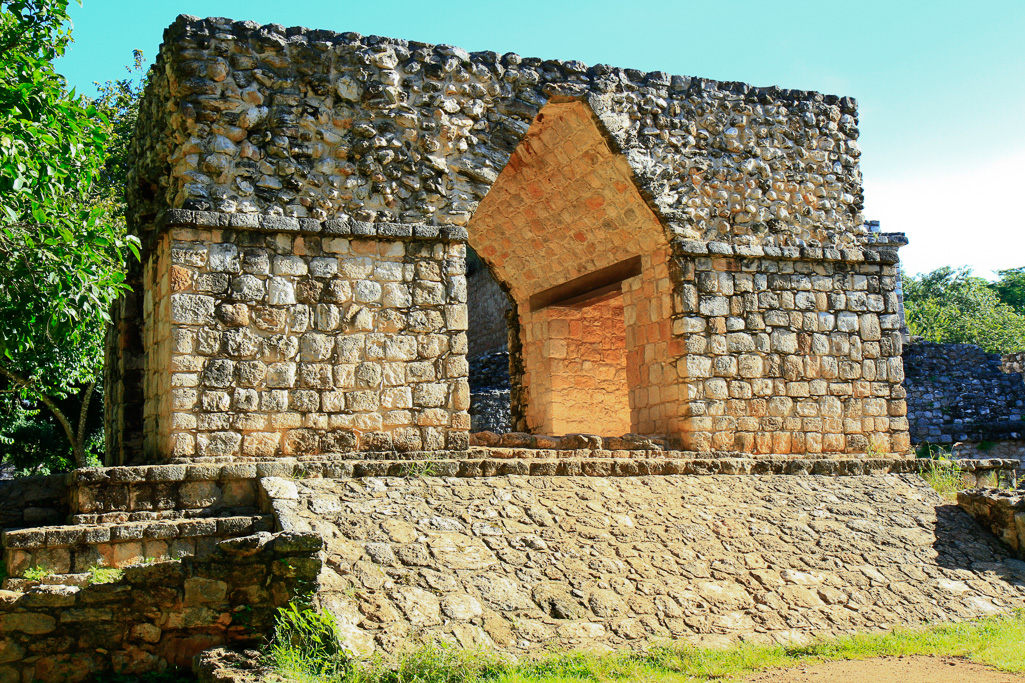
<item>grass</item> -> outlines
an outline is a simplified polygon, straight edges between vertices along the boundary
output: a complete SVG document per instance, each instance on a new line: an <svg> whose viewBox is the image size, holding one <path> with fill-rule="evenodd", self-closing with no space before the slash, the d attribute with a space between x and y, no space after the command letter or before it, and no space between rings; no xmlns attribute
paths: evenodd
<svg viewBox="0 0 1025 683"><path fill-rule="evenodd" d="M658 644L643 651L625 651L609 654L582 652L551 652L535 659L514 663L496 653L467 651L436 645L422 646L389 665L380 659L357 661L338 648L312 655L320 647L281 637L288 632L281 620L267 661L288 683L629 683L740 680L754 673L770 669L830 661L906 655L961 657L1011 673L1025 673L1025 609L1008 615L981 619L975 621L895 630L884 634L867 634L824 640L801 646L740 645L724 650L698 648L679 643ZM332 618L319 615L304 622L319 630L318 643L338 634Z"/></svg>
<svg viewBox="0 0 1025 683"><path fill-rule="evenodd" d="M921 475L928 485L938 492L943 499L950 501L956 501L956 495L958 491L963 490L967 487L964 474L949 461L941 460L933 460Z"/></svg>

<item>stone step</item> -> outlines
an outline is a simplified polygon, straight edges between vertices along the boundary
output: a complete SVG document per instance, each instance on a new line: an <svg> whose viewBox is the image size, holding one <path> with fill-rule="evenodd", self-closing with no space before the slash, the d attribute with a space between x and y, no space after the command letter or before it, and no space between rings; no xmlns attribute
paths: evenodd
<svg viewBox="0 0 1025 683"><path fill-rule="evenodd" d="M80 514L72 515L69 520L69 525L78 525L117 524L131 522L140 522L166 520L200 519L228 517L251 516L260 514L260 509L254 505L245 507L223 508L215 510L207 508L179 510L160 510L128 512L128 511L93 514Z"/></svg>
<svg viewBox="0 0 1025 683"><path fill-rule="evenodd" d="M172 511L201 510L220 514L221 510L258 506L258 476L263 476L254 463L222 465L193 465L181 464L141 467L95 468L77 470L71 474L69 503L71 519L89 519L85 515L96 515L98 520L104 519L103 515L150 512L163 516Z"/></svg>
<svg viewBox="0 0 1025 683"><path fill-rule="evenodd" d="M15 591L23 593L37 586L44 585L59 585L85 587L90 584L92 577L90 572L62 574L53 574L37 579L10 577L5 578L2 584L3 590Z"/></svg>
<svg viewBox="0 0 1025 683"><path fill-rule="evenodd" d="M275 529L274 515L259 515L173 519L91 525L75 525L42 527L4 532L2 540L4 558L9 576L21 579L27 570L40 566L53 574L83 573L93 566L115 567L192 556L202 557L212 552L218 541Z"/></svg>

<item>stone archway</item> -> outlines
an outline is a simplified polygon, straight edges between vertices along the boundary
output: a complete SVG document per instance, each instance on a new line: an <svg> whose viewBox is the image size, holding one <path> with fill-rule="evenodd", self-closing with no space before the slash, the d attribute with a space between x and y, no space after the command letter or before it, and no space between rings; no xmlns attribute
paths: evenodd
<svg viewBox="0 0 1025 683"><path fill-rule="evenodd" d="M668 435L679 429L674 357L671 349L671 282L669 278L669 244L662 224L638 190L627 159L613 151L593 113L584 102L552 102L542 108L468 224L469 242L505 285L516 304L520 349L521 375L513 379L520 385L517 428L527 431L556 434L583 432L617 435L631 432Z"/></svg>
<svg viewBox="0 0 1025 683"><path fill-rule="evenodd" d="M470 53L448 46L182 16L169 28L141 106L129 189L129 229L142 240L143 264L132 277L137 292L118 307L109 346L107 415L114 461L129 463L182 458L302 456L341 450L463 450L469 441L465 240L480 252L516 300L515 428L539 432L629 430L678 437L685 449L777 453L857 453L903 451L907 441L896 288L897 242L875 240L862 227L856 104L847 98L485 52Z"/></svg>

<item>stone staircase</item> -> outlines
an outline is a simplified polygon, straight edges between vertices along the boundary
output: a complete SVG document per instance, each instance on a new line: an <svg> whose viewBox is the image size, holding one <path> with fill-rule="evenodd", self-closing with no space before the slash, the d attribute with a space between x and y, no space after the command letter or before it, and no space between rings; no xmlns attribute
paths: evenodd
<svg viewBox="0 0 1025 683"><path fill-rule="evenodd" d="M229 464L225 465L167 465L144 467L95 468L78 470L68 475L68 514L66 524L7 530L2 535L2 551L7 574L3 588L22 590L35 583L81 585L89 582L96 567L116 568L180 558L209 556L219 541L275 529L274 515L261 502L257 466L253 464Z"/></svg>

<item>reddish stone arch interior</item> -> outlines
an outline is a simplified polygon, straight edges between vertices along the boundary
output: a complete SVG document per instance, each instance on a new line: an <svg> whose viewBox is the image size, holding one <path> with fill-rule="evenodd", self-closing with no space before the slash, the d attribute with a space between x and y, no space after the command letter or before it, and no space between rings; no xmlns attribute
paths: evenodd
<svg viewBox="0 0 1025 683"><path fill-rule="evenodd" d="M668 245L662 224L637 190L627 161L611 149L587 105L579 102L547 104L538 114L525 137L470 221L469 242L515 301L522 366L520 420L513 428L556 435L579 432L615 435L630 433L669 435L679 433L679 401L675 359L669 351L672 304Z"/></svg>

